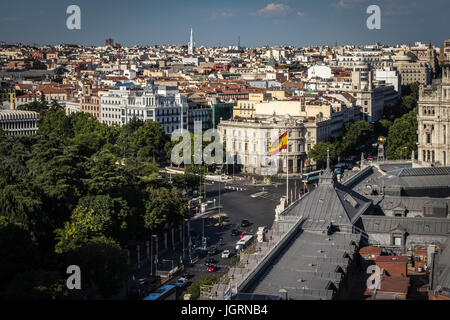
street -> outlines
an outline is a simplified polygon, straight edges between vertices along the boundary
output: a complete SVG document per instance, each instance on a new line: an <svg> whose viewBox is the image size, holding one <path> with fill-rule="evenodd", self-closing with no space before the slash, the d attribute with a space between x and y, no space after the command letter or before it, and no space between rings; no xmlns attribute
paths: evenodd
<svg viewBox="0 0 450 320"><path fill-rule="evenodd" d="M280 202L280 198L286 195L286 184L281 183L276 186L271 185L267 186L251 186L249 179L242 180L223 183L208 181L206 183L206 200L216 200L216 206L223 205L220 214L226 214L229 219L221 226L212 224L219 220L211 218L219 214L218 210L191 218L190 223L190 228L193 244L197 238L201 244L203 234L208 240L208 248L212 245L216 245L218 252L214 255L210 257L207 253L194 264L190 266L185 266L185 271L190 275L188 283L186 287L177 289L177 297L182 299L181 295L190 284L208 275L205 264L206 259L211 257L216 261L217 269L212 274L221 276L226 272L230 264L230 260L235 254L235 244L240 239L239 235L233 236L230 232L236 228L241 232L245 231L249 234L256 234L258 227L264 226L271 227L275 216L275 208ZM232 257L225 259L221 258L221 254L223 250L229 250L233 253ZM298 177L296 178L297 192L303 189L303 185ZM247 227L240 227L242 219L248 219L251 224ZM167 283L171 284L175 284L179 276L176 276ZM294 179L290 179L290 188L294 190ZM186 258L189 259L189 251L187 243L186 246ZM218 245L221 238L223 245ZM220 190L220 205L219 202L219 188ZM176 262L178 257L173 257ZM194 256L192 250L190 255Z"/></svg>

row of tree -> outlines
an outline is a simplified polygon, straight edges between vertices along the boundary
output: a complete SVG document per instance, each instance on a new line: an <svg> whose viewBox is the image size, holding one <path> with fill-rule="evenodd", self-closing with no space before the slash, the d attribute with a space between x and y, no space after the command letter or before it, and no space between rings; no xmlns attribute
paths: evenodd
<svg viewBox="0 0 450 320"><path fill-rule="evenodd" d="M388 127L387 140L386 155L388 159L405 159L410 157L411 153L417 151L417 144L418 138L417 134L418 126L417 115L418 109L417 104L419 97L419 83L414 83L410 85L402 87L403 96L399 104L397 104L394 108L386 110L383 120L387 129Z"/></svg>
<svg viewBox="0 0 450 320"><path fill-rule="evenodd" d="M179 190L187 187L194 188L199 182L192 173L181 175L173 185L157 169L166 163L172 144L159 123L150 121L144 122L134 119L124 126L109 126L84 113L65 114L64 109L55 103L48 104L43 100L22 106L22 109L40 112L39 133L34 136L7 136L0 132L0 253L4 259L0 266L0 296L7 298L66 298L97 297L110 298L119 292L128 273L126 250L130 242L147 240L150 232L158 233L167 225L176 225L183 220L187 212L187 201ZM65 285L66 269L70 265L79 265L82 275L82 291L68 291Z"/></svg>
<svg viewBox="0 0 450 320"><path fill-rule="evenodd" d="M373 133L373 125L372 125L365 121L357 121L357 122L345 124L344 133L342 138L326 142L318 142L308 153L308 157L316 161L318 167L323 167L327 159L327 150L330 149L330 158L332 162L337 162L339 157L343 158L351 155L355 155L357 147L365 143Z"/></svg>

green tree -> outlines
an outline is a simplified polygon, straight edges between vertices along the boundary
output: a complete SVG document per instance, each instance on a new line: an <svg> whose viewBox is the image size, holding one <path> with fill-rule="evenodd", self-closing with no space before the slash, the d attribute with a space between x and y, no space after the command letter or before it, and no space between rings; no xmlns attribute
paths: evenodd
<svg viewBox="0 0 450 320"><path fill-rule="evenodd" d="M81 299L82 297L78 290L69 290L66 285L64 277L56 271L40 270L33 270L25 272L16 275L2 294L3 299L38 300L66 300Z"/></svg>
<svg viewBox="0 0 450 320"><path fill-rule="evenodd" d="M183 294L191 294L193 299L196 300L200 297L200 290L202 286L210 286L218 283L220 279L218 276L214 275L212 276L208 276L204 277L201 279L196 281L189 286Z"/></svg>
<svg viewBox="0 0 450 320"><path fill-rule="evenodd" d="M386 119L380 119L380 120L376 122L374 128L374 132L377 137L380 136L384 136L385 138L388 134L389 128L392 124L392 122Z"/></svg>
<svg viewBox="0 0 450 320"><path fill-rule="evenodd" d="M82 273L82 289L83 295L92 298L97 297L97 294L106 299L110 299L119 292L128 273L128 269L126 252L112 239L104 237L94 237L94 238L86 240L76 246L70 247L63 255L66 261L67 265L78 265Z"/></svg>
<svg viewBox="0 0 450 320"><path fill-rule="evenodd" d="M69 221L65 222L64 227L55 230L57 242L55 249L56 253L61 253L79 246L88 239L98 236L103 236L111 226L111 217L106 214L97 213L93 210L82 206L77 206L74 210Z"/></svg>
<svg viewBox="0 0 450 320"><path fill-rule="evenodd" d="M43 205L42 208L45 213L47 230L43 231L47 238L53 236L53 230L58 227L69 218L83 190L83 186L81 181L84 176L82 164L85 159L79 154L79 149L75 146L71 145L67 146L60 138L52 134L51 136L41 137L38 143L33 146L32 158L27 161L28 175L33 188L40 196Z"/></svg>
<svg viewBox="0 0 450 320"><path fill-rule="evenodd" d="M170 190L165 188L155 189L150 188L148 191L148 198L145 204L145 213L144 218L145 228L152 230L156 230L161 227L166 223L176 222L177 223L184 218L187 212L187 201L181 197L181 195L178 190L172 189Z"/></svg>
<svg viewBox="0 0 450 320"><path fill-rule="evenodd" d="M32 231L38 232L37 227L41 219L46 219L42 215L42 202L39 196L34 193L28 185L19 183L20 184L10 184L6 185L0 189L0 215L12 223L18 223L22 224Z"/></svg>
<svg viewBox="0 0 450 320"><path fill-rule="evenodd" d="M159 160L161 161L164 156L164 148L168 139L164 131L162 126L159 122L149 121L145 121L144 124L134 131L131 135L129 141L129 150L138 161L152 161Z"/></svg>
<svg viewBox="0 0 450 320"><path fill-rule="evenodd" d="M330 150L330 160L334 162L337 160L337 155L336 144L335 144L328 142L319 142L314 145L314 146L308 153L308 157L316 162L318 167L322 167L326 164L327 158L328 150Z"/></svg>
<svg viewBox="0 0 450 320"><path fill-rule="evenodd" d="M342 155L348 155L354 152L355 148L359 145L365 142L370 137L373 132L373 126L365 121L358 121L354 123L347 123L345 127L346 127L345 133L341 141L342 144L341 149Z"/></svg>
<svg viewBox="0 0 450 320"><path fill-rule="evenodd" d="M32 239L29 232L20 224L8 222L5 217L0 217L0 254L2 262L0 264L0 291L4 290L14 276L22 272L30 271L39 267L40 262L39 257L39 251L37 245Z"/></svg>
<svg viewBox="0 0 450 320"><path fill-rule="evenodd" d="M73 133L71 127L70 120L66 115L64 109L58 109L54 110L49 110L45 112L43 117L41 113L41 118L39 122L39 127L38 134L46 136L51 134L55 134L60 137L65 138L71 137Z"/></svg>
<svg viewBox="0 0 450 320"><path fill-rule="evenodd" d="M400 118L395 120L393 124L389 129L389 133L387 137L387 146L386 151L388 159L402 159L409 158L412 152L417 150L417 124L417 108L416 108Z"/></svg>

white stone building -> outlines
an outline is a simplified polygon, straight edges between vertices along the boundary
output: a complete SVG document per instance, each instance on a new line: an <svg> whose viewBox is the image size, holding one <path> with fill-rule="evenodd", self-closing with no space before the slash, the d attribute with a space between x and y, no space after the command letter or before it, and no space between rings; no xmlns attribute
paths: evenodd
<svg viewBox="0 0 450 320"><path fill-rule="evenodd" d="M447 62L442 68L442 79L436 81L431 85L425 86L421 86L419 93L418 110L418 160L414 165L423 166L450 166L450 66Z"/></svg>
<svg viewBox="0 0 450 320"><path fill-rule="evenodd" d="M285 132L288 131L288 152L289 156L288 167L290 173L298 173L302 172L306 158L305 141L306 129L302 121L293 117L287 119L283 116L275 116L266 118L254 119L247 118L245 119L221 121L218 126L218 130L223 140L227 146L227 158L229 163L235 163L240 166L243 172L257 174L274 174L286 172L285 158L286 150L283 150L278 157L272 158L269 152L269 146ZM271 171L275 166L276 172Z"/></svg>
<svg viewBox="0 0 450 320"><path fill-rule="evenodd" d="M308 79L317 78L326 79L330 79L332 78L332 74L331 69L329 66L321 65L316 65L309 68L308 69Z"/></svg>
<svg viewBox="0 0 450 320"><path fill-rule="evenodd" d="M203 129L209 128L211 113L210 109L189 108L186 95L179 93L177 87L161 86L156 87L150 82L145 88L141 88L122 86L117 89L109 90L107 94L101 97L101 116L102 122L109 125L116 124L121 126L127 123L134 117L144 121L149 120L156 121L161 123L166 133L171 133L178 129L189 129L189 116L193 117L204 125Z"/></svg>
<svg viewBox="0 0 450 320"><path fill-rule="evenodd" d="M11 110L0 110L0 128L8 135L27 135L36 134L38 130L39 113L33 111Z"/></svg>

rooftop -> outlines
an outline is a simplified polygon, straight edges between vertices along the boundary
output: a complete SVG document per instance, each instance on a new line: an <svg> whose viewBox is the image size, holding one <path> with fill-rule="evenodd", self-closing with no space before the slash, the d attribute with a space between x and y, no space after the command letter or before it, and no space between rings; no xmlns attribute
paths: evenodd
<svg viewBox="0 0 450 320"><path fill-rule="evenodd" d="M289 298L297 300L312 299L331 299L335 290L339 287L342 275L346 273L347 267L350 262L348 255L352 255L355 249L348 235L342 234L335 234L332 236L323 235L307 231L303 231L294 237L286 250L270 264L261 276L260 281L248 291L255 294L274 295L280 295L280 289L286 290Z"/></svg>
<svg viewBox="0 0 450 320"><path fill-rule="evenodd" d="M409 257L407 256L379 256L377 257L376 258L376 263L407 263L409 259Z"/></svg>

